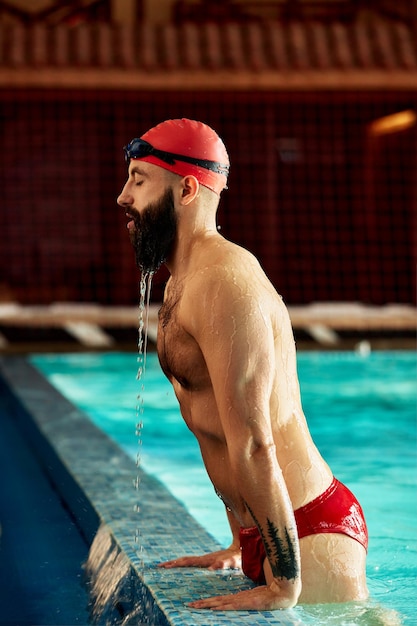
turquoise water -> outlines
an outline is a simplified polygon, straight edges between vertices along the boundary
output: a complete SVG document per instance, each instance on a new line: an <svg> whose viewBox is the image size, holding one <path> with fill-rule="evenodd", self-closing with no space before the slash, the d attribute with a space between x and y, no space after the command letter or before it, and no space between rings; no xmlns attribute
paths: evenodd
<svg viewBox="0 0 417 626"><path fill-rule="evenodd" d="M298 367L304 408L314 440L336 475L356 493L364 509L370 533L368 564L368 581L372 597L378 602L401 613L404 625L417 624L416 594L417 518L416 448L417 358L412 352L379 352L364 356L353 353L318 353L298 353ZM93 422L108 434L135 459L139 450L143 469L159 478L205 528L225 546L230 539L223 506L216 496L204 470L196 442L182 421L171 386L162 374L155 353L148 354L145 375L141 381L136 381L137 357L133 353L111 353L107 354L35 355L31 360L64 395L89 415ZM138 447L135 425L139 419L143 419L142 442ZM138 417L136 409L137 404L143 408L143 415Z"/></svg>

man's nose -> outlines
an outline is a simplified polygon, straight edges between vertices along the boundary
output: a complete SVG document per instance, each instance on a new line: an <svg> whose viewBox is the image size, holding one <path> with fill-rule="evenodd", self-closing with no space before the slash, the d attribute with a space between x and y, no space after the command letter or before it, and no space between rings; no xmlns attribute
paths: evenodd
<svg viewBox="0 0 417 626"><path fill-rule="evenodd" d="M133 200L132 196L127 191L125 186L122 190L120 194L117 199L117 203L119 206L126 207L130 206L132 204Z"/></svg>

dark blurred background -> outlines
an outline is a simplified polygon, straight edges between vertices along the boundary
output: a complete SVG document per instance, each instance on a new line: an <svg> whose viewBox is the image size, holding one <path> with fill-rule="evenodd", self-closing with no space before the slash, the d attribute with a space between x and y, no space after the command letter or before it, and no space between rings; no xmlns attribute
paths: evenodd
<svg viewBox="0 0 417 626"><path fill-rule="evenodd" d="M368 304L415 303L417 242L416 193L417 3L413 0L279 0L271 1L221 0L95 0L10 0L0 3L0 131L1 153L0 208L0 301L42 305L54 302L94 302L111 305L129 305L138 302L138 276L126 229L126 218L115 202L126 177L122 146L166 118L189 117L209 123L225 141L232 163L228 191L223 192L218 220L224 236L252 250L287 303L294 305L320 301L354 301ZM153 299L160 302L166 275L163 268L154 279Z"/></svg>

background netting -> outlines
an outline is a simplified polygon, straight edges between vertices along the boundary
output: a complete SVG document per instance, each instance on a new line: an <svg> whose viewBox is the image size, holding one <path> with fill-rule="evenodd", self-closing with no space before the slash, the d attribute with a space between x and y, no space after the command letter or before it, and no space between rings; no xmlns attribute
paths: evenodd
<svg viewBox="0 0 417 626"><path fill-rule="evenodd" d="M2 94L0 109L1 149L2 161L0 187L0 299L29 304L71 301L121 305L138 302L138 273L128 237L124 212L115 202L127 175L121 146L166 118L187 117L201 120L212 126L224 140L232 160L229 188L222 196L218 219L223 235L251 250L259 259L275 286L288 304L302 304L314 301L358 301L372 304L415 303L416 124L378 129L377 119L413 109L413 99L405 94L297 94L226 92L195 92L191 91L143 93L124 91L47 91L17 90ZM160 301L167 276L163 268L154 279L153 301Z"/></svg>

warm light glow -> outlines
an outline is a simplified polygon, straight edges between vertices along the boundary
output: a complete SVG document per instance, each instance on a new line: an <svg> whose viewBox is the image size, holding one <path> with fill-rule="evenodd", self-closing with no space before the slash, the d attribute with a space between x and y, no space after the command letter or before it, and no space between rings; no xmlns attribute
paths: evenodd
<svg viewBox="0 0 417 626"><path fill-rule="evenodd" d="M413 110L405 110L391 115L385 116L374 121L369 125L369 130L372 135L380 135L398 132L410 128L416 124L417 116Z"/></svg>

